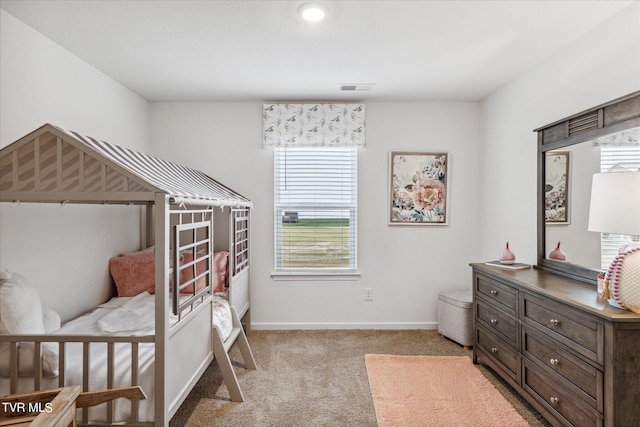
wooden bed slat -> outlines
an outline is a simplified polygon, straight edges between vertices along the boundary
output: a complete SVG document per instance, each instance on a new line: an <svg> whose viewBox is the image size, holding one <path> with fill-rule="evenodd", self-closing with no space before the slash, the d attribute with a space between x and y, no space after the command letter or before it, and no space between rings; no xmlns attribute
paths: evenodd
<svg viewBox="0 0 640 427"><path fill-rule="evenodd" d="M14 395L17 391L18 373L18 341L10 342L10 393Z"/></svg>
<svg viewBox="0 0 640 427"><path fill-rule="evenodd" d="M131 342L131 386L139 386L139 373L138 375L139 367L138 363L139 353L139 348L137 342ZM131 399L131 408L132 422L136 424L139 420L139 404L137 399Z"/></svg>
<svg viewBox="0 0 640 427"><path fill-rule="evenodd" d="M42 368L41 364L42 358L41 351L42 347L40 342L36 342L34 345L34 359L33 363L34 385L35 389L39 390L41 388L42 376Z"/></svg>
<svg viewBox="0 0 640 427"><path fill-rule="evenodd" d="M63 179L62 175L63 171L62 152L62 140L59 138L57 138L56 143L56 152L57 150L56 163L57 170L56 177L56 183L57 181L56 191L62 191L63 187Z"/></svg>
<svg viewBox="0 0 640 427"><path fill-rule="evenodd" d="M59 356L58 361L59 370L58 383L59 387L63 387L65 385L66 367L65 361L66 359L66 347L63 341L58 343Z"/></svg>
<svg viewBox="0 0 640 427"><path fill-rule="evenodd" d="M107 389L113 389L114 385L114 343L110 341L107 345ZM109 424L113 423L114 417L114 409L113 401L109 400L107 403L107 421Z"/></svg>
<svg viewBox="0 0 640 427"><path fill-rule="evenodd" d="M59 367L58 384L61 388L65 386L66 369L65 371L66 349L65 343L77 342L82 343L83 360L82 387L85 392L89 389L90 380L89 369L90 349L92 344L107 345L107 388L112 389L114 384L116 352L115 343L124 343L129 345L131 349L131 387L138 387L139 383L139 343L154 343L155 336L105 336L99 337L95 336L69 335L16 335L10 336L4 335L0 337L0 342L8 342L10 350L10 370L9 375L10 379L9 394L16 395L19 376L17 359L19 342L34 342L34 373L33 380L34 390L40 390L42 385L42 365L41 361L43 347L41 343L52 342L56 344L59 352L58 359ZM130 426L149 426L149 422L140 424L138 412L140 403L136 400L131 400L131 421L125 425ZM106 426L115 422L115 408L113 402L107 401L107 424L97 424L92 421L91 425L102 425ZM89 423L88 408L82 405L81 417L84 424Z"/></svg>
<svg viewBox="0 0 640 427"><path fill-rule="evenodd" d="M82 391L89 391L89 373L90 365L89 367L90 355L90 343L84 341L83 346L83 384ZM88 408L86 407L82 409L82 418L84 424L88 423Z"/></svg>
<svg viewBox="0 0 640 427"><path fill-rule="evenodd" d="M33 147L33 165L34 183L34 187L36 191L40 190L40 139L39 137L35 139Z"/></svg>

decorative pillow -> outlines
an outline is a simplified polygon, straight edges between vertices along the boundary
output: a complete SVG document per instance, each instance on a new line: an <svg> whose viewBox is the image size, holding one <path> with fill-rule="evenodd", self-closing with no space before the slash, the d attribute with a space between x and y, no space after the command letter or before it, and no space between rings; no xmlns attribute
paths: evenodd
<svg viewBox="0 0 640 427"><path fill-rule="evenodd" d="M43 318L44 334L50 334L60 329L61 325L61 318L59 314L55 311L47 307L43 307L42 316L43 314Z"/></svg>
<svg viewBox="0 0 640 427"><path fill-rule="evenodd" d="M45 330L43 318L43 310L40 298L36 290L23 276L3 270L2 274L3 282L0 286L0 334L9 334L13 335L24 334L44 334ZM20 376L33 376L34 344L21 342L18 346L18 368ZM48 377L58 376L58 361L56 345L46 343L41 346L44 360L43 367L43 376ZM9 372L9 358L10 348L8 343L3 343L0 347L0 375L6 376Z"/></svg>
<svg viewBox="0 0 640 427"><path fill-rule="evenodd" d="M59 373L59 347L57 343L42 343L42 362L43 376L47 378L57 377ZM45 334L50 334L60 329L61 325L61 318L58 313L51 309L44 307L43 310L43 321Z"/></svg>
<svg viewBox="0 0 640 427"><path fill-rule="evenodd" d="M109 260L109 268L117 289L118 296L123 297L132 297L146 291L152 294L155 292L155 251L153 246L141 251L122 254Z"/></svg>
<svg viewBox="0 0 640 427"><path fill-rule="evenodd" d="M9 334L43 334L44 330L42 312L42 304L36 289L22 276L14 273L11 278L0 286L0 319L4 325Z"/></svg>
<svg viewBox="0 0 640 427"><path fill-rule="evenodd" d="M190 266L181 270L181 284L183 284L194 278L193 266ZM181 263L186 264L193 261L193 253L187 250L186 250L181 253ZM206 258L201 261L196 263L196 274L199 275L205 272L207 267ZM206 275L196 280L196 292L206 287ZM181 293L193 294L193 284L182 289ZM197 253L198 258L204 255L202 251Z"/></svg>
<svg viewBox="0 0 640 427"><path fill-rule="evenodd" d="M214 277L214 292L225 292L229 285L228 280L228 263L229 251L219 251L214 253Z"/></svg>
<svg viewBox="0 0 640 427"><path fill-rule="evenodd" d="M4 268L0 267L0 284L1 284L7 281L11 278L12 274L10 271Z"/></svg>

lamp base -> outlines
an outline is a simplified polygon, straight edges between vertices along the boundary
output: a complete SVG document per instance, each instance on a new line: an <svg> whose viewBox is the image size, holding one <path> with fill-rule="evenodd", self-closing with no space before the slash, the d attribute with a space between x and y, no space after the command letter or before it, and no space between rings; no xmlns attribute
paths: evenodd
<svg viewBox="0 0 640 427"><path fill-rule="evenodd" d="M625 308L633 311L640 310L640 247L631 249L627 249L614 258L607 272L606 277L605 288L603 292L603 298L608 299L610 305L617 307Z"/></svg>

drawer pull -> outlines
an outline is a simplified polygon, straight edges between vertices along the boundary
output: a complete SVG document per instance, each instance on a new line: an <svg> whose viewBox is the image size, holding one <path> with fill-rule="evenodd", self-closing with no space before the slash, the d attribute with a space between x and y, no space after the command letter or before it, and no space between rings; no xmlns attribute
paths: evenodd
<svg viewBox="0 0 640 427"><path fill-rule="evenodd" d="M558 326L560 322L556 319L552 319L554 318L550 319L549 323L554 326Z"/></svg>
<svg viewBox="0 0 640 427"><path fill-rule="evenodd" d="M492 353L496 353L498 352L498 348L494 347L492 347L491 350Z"/></svg>
<svg viewBox="0 0 640 427"><path fill-rule="evenodd" d="M490 320L491 324L495 325L496 323L497 325L498 320L494 318L491 318Z"/></svg>
<svg viewBox="0 0 640 427"><path fill-rule="evenodd" d="M496 295L498 294L498 291L494 290L492 290L491 289L490 294L495 296Z"/></svg>
<svg viewBox="0 0 640 427"><path fill-rule="evenodd" d="M551 358L550 360L550 364L553 365L559 365L559 360L555 358Z"/></svg>
<svg viewBox="0 0 640 427"><path fill-rule="evenodd" d="M555 405L558 404L559 400L559 398L557 397L552 397L554 396L550 397L550 399L549 399L551 403Z"/></svg>

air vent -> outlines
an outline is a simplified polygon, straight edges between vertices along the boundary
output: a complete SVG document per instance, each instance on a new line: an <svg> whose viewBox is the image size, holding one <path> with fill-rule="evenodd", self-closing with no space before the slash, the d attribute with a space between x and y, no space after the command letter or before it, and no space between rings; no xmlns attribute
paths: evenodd
<svg viewBox="0 0 640 427"><path fill-rule="evenodd" d="M355 84L351 83L353 84L340 84L340 91L346 91L344 92L353 91L371 91L376 84L374 83L365 83Z"/></svg>
<svg viewBox="0 0 640 427"><path fill-rule="evenodd" d="M568 134L571 135L589 130L598 128L598 121L599 113L600 112L597 111L578 117L569 120L568 127Z"/></svg>

